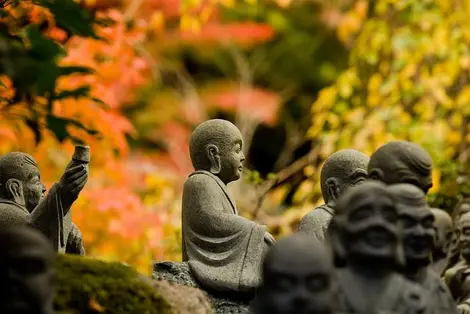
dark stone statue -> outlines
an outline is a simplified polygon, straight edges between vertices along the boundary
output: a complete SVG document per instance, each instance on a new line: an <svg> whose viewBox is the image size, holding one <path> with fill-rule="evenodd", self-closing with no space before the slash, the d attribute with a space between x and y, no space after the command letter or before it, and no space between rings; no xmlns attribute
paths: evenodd
<svg viewBox="0 0 470 314"><path fill-rule="evenodd" d="M231 182L239 179L241 175L245 158L243 151L243 142L241 134L235 125L226 120L214 119L202 123L193 131L190 141L190 155L195 171L189 177L184 185L182 205L182 215L183 261L188 261L192 273L204 289L222 291L252 293L259 283L263 257L269 246L274 242L274 238L266 231L266 227L239 216L235 202L228 193L226 185Z"/></svg>
<svg viewBox="0 0 470 314"><path fill-rule="evenodd" d="M323 241L329 224L334 214L334 203L343 192L349 187L363 183L367 177L367 169L369 157L359 151L351 149L345 149L334 153L326 159L321 171L321 185L322 193L325 204L318 207L302 218L299 227L299 232L307 234L321 241Z"/></svg>
<svg viewBox="0 0 470 314"><path fill-rule="evenodd" d="M459 314L470 314L470 213L465 214L461 215L456 225L457 233L459 239L458 243L461 255L461 258L459 262L445 272L445 280L450 288L451 291L454 298L458 304Z"/></svg>
<svg viewBox="0 0 470 314"><path fill-rule="evenodd" d="M417 186L426 193L432 186L432 160L429 154L421 147L417 144L405 141L392 141L378 148L371 157L368 167L368 174L370 179L378 180L383 182L388 185L402 183L408 183Z"/></svg>
<svg viewBox="0 0 470 314"><path fill-rule="evenodd" d="M447 263L447 257L449 253L449 248L451 244L453 235L453 224L451 216L445 211L441 209L437 208L431 208L431 211L434 217L434 223L433 225L436 233L432 254L432 267L436 273L441 277L446 269Z"/></svg>
<svg viewBox="0 0 470 314"><path fill-rule="evenodd" d="M333 262L331 251L326 249L323 244L304 234L295 234L295 235L279 240L270 250L266 256L263 265L262 282L257 292L256 297L251 306L252 313L257 314L333 314L335 291Z"/></svg>
<svg viewBox="0 0 470 314"><path fill-rule="evenodd" d="M448 253L447 264L445 268L446 270L451 268L455 266L459 262L461 258L459 243L459 234L458 229L456 226L460 218L465 214L470 211L470 198L464 198L456 204L453 210L452 215L452 220L454 227L454 231L452 235L452 239Z"/></svg>
<svg viewBox="0 0 470 314"><path fill-rule="evenodd" d="M400 238L400 229L396 204L393 196L385 184L377 181L367 181L362 184L346 190L336 203L336 214L333 219L328 230L332 245L338 260L344 261L345 266L336 270L339 283L339 290L337 302L337 311L343 313L422 313L427 310L424 293L419 286L409 281L397 272L397 266L403 264L403 250Z"/></svg>
<svg viewBox="0 0 470 314"><path fill-rule="evenodd" d="M53 314L53 301L54 291L53 286L54 274L53 265L55 258L55 252L49 240L40 232L33 228L26 225L17 225L3 228L3 226L0 230L0 313L11 314Z"/></svg>
<svg viewBox="0 0 470 314"><path fill-rule="evenodd" d="M428 298L427 303L432 305L433 313L438 314L452 314L457 313L456 305L446 285L441 281L440 276L431 268L431 256L435 234L434 225L434 217L428 205L425 194L421 189L414 185L408 184L398 184L389 186L389 190L393 193L397 202L397 206L399 219L403 232L403 240L406 265L402 269L404 275L410 280L415 282L425 289L428 293Z"/></svg>
<svg viewBox="0 0 470 314"><path fill-rule="evenodd" d="M45 196L46 189L41 180L39 168L32 156L21 152L13 152L0 157L0 227L29 223L43 232L52 242L55 249L59 252L84 253L81 237L78 227L72 223L70 208L87 182L88 172L89 151L88 147L77 146L73 157L59 182L55 184Z"/></svg>

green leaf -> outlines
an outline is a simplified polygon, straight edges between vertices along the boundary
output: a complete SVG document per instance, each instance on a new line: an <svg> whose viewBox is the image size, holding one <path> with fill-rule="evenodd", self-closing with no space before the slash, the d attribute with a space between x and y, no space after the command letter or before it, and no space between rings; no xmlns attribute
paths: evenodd
<svg viewBox="0 0 470 314"><path fill-rule="evenodd" d="M86 85L87 86L82 86L72 90L66 90L61 92L53 98L56 99L62 99L72 97L77 98L75 99L82 97L86 97L89 95L91 88L90 86Z"/></svg>
<svg viewBox="0 0 470 314"><path fill-rule="evenodd" d="M60 57L65 56L65 50L59 45L51 39L44 37L37 26L33 25L27 27L25 31L27 39L30 45L30 49L28 51L28 55L36 59L47 61L56 61Z"/></svg>

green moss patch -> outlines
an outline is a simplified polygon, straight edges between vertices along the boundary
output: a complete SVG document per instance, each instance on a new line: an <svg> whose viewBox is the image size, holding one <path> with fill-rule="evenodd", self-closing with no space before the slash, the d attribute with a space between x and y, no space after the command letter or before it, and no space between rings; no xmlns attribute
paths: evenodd
<svg viewBox="0 0 470 314"><path fill-rule="evenodd" d="M172 314L173 312L170 305L164 299L154 288L142 279L141 275L131 268L119 263L110 263L89 258L63 254L59 254L57 260L57 275L55 309L61 313L85 314L98 313L127 314Z"/></svg>

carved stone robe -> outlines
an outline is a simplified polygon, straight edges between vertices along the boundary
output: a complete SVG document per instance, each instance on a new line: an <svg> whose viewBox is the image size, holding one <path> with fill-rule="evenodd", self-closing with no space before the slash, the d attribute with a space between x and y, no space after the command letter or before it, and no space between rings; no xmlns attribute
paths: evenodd
<svg viewBox="0 0 470 314"><path fill-rule="evenodd" d="M451 294L449 290L443 281L431 267L431 265L424 270L424 272L421 277L421 280L413 280L427 291L427 297L428 299L426 303L432 304L432 313L437 314L457 314L457 306L453 299Z"/></svg>
<svg viewBox="0 0 470 314"><path fill-rule="evenodd" d="M325 236L329 225L332 219L334 214L334 209L325 204L319 206L309 213L303 217L300 223L299 228L299 232L306 234L322 242L325 240Z"/></svg>
<svg viewBox="0 0 470 314"><path fill-rule="evenodd" d="M182 214L183 261L187 261L194 278L205 288L217 291L252 292L259 284L263 259L268 247L264 240L264 236L266 232L266 227L239 216L234 200L230 196L225 185L218 177L207 171L196 171L189 176L184 186Z"/></svg>
<svg viewBox="0 0 470 314"><path fill-rule="evenodd" d="M0 228L4 228L9 226L23 224L29 224L29 213L26 208L18 204L13 201L5 199L0 199Z"/></svg>
<svg viewBox="0 0 470 314"><path fill-rule="evenodd" d="M51 240L53 245L57 252L65 253L66 249L68 238L72 230L71 207L75 199L71 198L57 182L52 187L45 198L41 200L31 214L31 224L41 231Z"/></svg>
<svg viewBox="0 0 470 314"><path fill-rule="evenodd" d="M428 307L425 303L426 297L421 288L417 285L409 281L399 274L393 274L386 280L378 299L374 299L358 288L355 277L348 268L342 268L337 271L337 276L339 283L339 287L337 297L337 307L336 311L341 313L356 314L418 314L429 313Z"/></svg>

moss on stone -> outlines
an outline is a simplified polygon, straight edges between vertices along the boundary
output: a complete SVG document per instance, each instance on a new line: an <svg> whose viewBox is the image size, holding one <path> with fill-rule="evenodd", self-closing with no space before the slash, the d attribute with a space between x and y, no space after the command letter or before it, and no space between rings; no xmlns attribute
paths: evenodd
<svg viewBox="0 0 470 314"><path fill-rule="evenodd" d="M111 263L73 255L59 254L57 260L57 276L55 309L61 313L77 313L84 314L101 313L124 314L173 314L171 306L149 283L141 279L141 275L131 268L120 263Z"/></svg>

